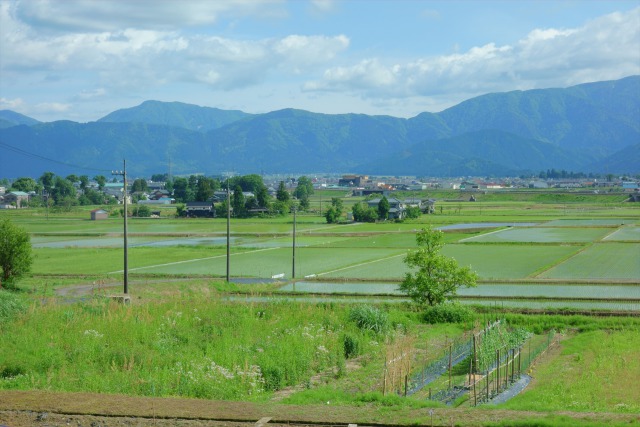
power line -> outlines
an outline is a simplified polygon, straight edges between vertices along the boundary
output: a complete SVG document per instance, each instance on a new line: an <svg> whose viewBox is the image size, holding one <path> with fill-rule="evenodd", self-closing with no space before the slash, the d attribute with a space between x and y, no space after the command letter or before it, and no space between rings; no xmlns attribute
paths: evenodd
<svg viewBox="0 0 640 427"><path fill-rule="evenodd" d="M70 167L79 169L96 171L105 172L111 172L111 169L104 169L94 168L68 163L53 159L33 153L27 151L17 147L12 146L1 141L0 142L0 147L12 152L23 155L27 157L34 158Z"/></svg>

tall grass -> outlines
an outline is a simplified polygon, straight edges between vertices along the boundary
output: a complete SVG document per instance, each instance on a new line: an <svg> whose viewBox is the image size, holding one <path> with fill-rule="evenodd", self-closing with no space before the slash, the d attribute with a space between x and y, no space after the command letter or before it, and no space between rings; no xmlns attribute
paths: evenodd
<svg viewBox="0 0 640 427"><path fill-rule="evenodd" d="M0 388L88 391L155 396L183 396L214 399L258 399L271 391L306 382L314 374L345 365L345 333L358 342L360 352L376 351L375 338L349 320L349 311L345 307L292 302L234 303L192 294L167 301L137 305L123 305L104 299L96 299L83 304L34 306L4 330L0 340Z"/></svg>

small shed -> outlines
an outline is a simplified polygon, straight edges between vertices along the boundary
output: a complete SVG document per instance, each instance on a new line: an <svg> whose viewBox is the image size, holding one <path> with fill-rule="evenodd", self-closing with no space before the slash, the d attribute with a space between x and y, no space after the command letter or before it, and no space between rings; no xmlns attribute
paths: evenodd
<svg viewBox="0 0 640 427"><path fill-rule="evenodd" d="M91 220L101 220L108 219L109 214L108 213L108 212L103 209L96 209L91 211Z"/></svg>

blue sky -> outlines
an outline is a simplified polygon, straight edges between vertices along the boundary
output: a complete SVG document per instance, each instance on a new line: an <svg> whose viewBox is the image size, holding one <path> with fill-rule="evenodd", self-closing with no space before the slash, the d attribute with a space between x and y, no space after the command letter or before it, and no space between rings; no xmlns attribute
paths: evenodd
<svg viewBox="0 0 640 427"><path fill-rule="evenodd" d="M359 113L411 117L425 111L437 112L477 95L493 92L567 86L640 74L640 0L612 1L515 1L291 0L218 0L0 0L0 109L10 109L43 121L66 119L83 122L96 120L117 109L131 107L150 99L261 113L286 108L298 108L321 113Z"/></svg>

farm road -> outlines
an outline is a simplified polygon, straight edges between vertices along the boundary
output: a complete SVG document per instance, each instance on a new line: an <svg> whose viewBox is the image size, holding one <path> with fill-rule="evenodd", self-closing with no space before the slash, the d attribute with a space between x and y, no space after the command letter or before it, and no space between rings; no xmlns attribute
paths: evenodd
<svg viewBox="0 0 640 427"><path fill-rule="evenodd" d="M416 409L411 408L383 411L376 407L365 406L307 405L288 405L273 403L261 403L175 398L138 397L91 393L68 393L48 391L28 391L6 390L0 392L0 425L11 427L44 426L54 427L71 426L98 427L132 426L241 427L258 425L259 420L271 419L264 427L316 425L345 425L356 423L360 426L374 426L431 425L431 419L428 408ZM520 419L541 419L561 415L604 425L612 421L633 423L639 421L639 414L607 413L580 413L570 412L556 413L503 410L480 410L468 408L435 408L433 412L433 425L482 425L487 423Z"/></svg>

